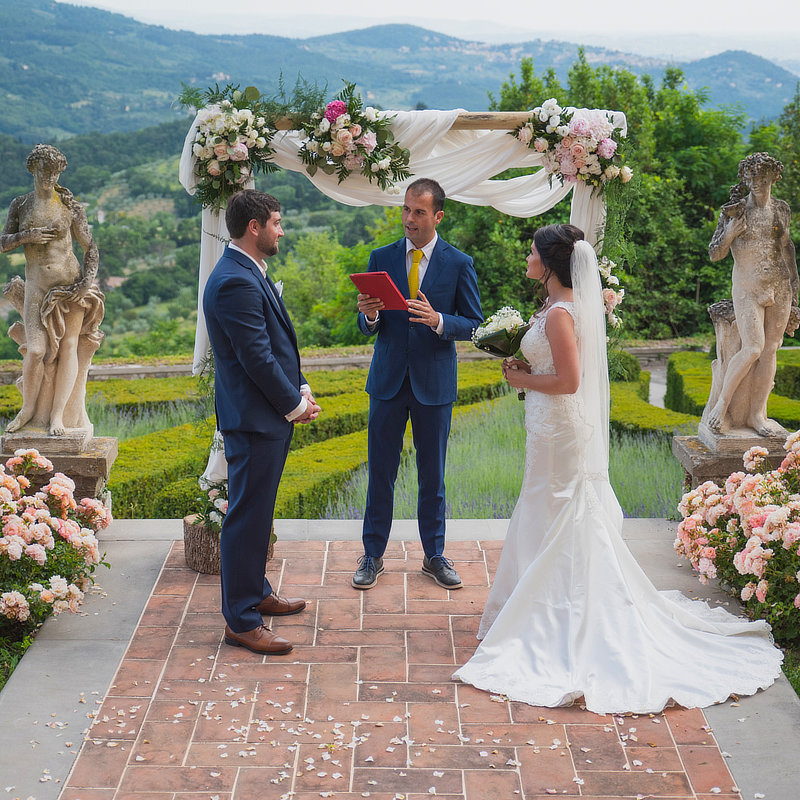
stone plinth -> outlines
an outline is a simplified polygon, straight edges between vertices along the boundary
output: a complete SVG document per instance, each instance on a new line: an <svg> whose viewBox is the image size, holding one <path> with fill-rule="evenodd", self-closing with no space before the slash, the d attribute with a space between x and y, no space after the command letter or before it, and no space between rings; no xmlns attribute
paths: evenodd
<svg viewBox="0 0 800 800"><path fill-rule="evenodd" d="M0 458L4 462L19 449L36 449L53 463L55 471L64 473L76 483L75 495L77 501L84 497L99 498L108 480L111 468L118 454L118 443L116 437L94 437L86 441L80 436L52 436L25 431L20 433L4 434L0 440Z"/></svg>
<svg viewBox="0 0 800 800"><path fill-rule="evenodd" d="M779 438L753 436L751 431L750 437L742 437L738 447L733 444L735 437L727 438L724 447L716 452L712 450L697 436L674 436L672 442L672 452L684 468L686 475L686 488L694 488L706 481L712 480L722 487L732 472L744 471L742 456L746 450L755 445L763 447L769 451L767 461L771 468L776 468L787 454L782 447L786 437Z"/></svg>

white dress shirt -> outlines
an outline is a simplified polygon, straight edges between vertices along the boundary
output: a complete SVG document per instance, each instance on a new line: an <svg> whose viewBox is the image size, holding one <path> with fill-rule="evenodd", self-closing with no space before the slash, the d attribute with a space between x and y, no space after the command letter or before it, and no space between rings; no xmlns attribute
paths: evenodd
<svg viewBox="0 0 800 800"><path fill-rule="evenodd" d="M232 249L237 251L248 257L258 268L266 281L266 275L268 267L264 260L259 261L231 241L228 246ZM308 404L305 396L301 396L301 402L291 411L285 415L287 421L291 422L306 412ZM299 391L303 394L306 392L311 394L310 385L306 383L300 386ZM268 282L267 284L268 291L272 291Z"/></svg>
<svg viewBox="0 0 800 800"><path fill-rule="evenodd" d="M418 265L418 287L421 287L423 282L432 253L438 240L438 234L434 231L434 236L426 245L421 248L417 248L407 237L405 241L406 245L406 272L407 278L410 273L413 255L413 251L417 249L421 249L423 254ZM440 336L443 331L443 317L441 313L437 311L439 319L437 326L429 326ZM371 331L377 326L380 317L380 312L378 312L378 316L372 321L365 317L367 325Z"/></svg>

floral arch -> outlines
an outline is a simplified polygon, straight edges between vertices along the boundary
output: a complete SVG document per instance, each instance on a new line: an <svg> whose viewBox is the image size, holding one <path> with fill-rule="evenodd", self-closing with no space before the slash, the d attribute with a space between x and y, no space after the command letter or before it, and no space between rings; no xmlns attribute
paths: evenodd
<svg viewBox="0 0 800 800"><path fill-rule="evenodd" d="M402 206L405 185L418 177L434 178L442 185L448 198L469 204L492 207L505 214L526 218L542 214L572 192L570 221L586 232L587 239L594 245L602 238L606 207L603 193L595 188L599 181L553 179L554 165L552 152L538 152L524 128L545 127L549 102L570 120L583 120L589 126L600 121L621 136L627 136L627 122L623 112L585 109L560 109L549 100L533 112L467 112L460 109L379 112L388 123L395 140L409 153L408 170L412 175L385 190L361 173L353 172L341 183L337 175L318 170L307 178L328 197L350 206ZM202 296L206 281L222 253L228 235L222 211L209 206L203 208L198 300L198 316L193 369L199 373L207 359L209 342L202 310ZM308 131L291 129L288 120L269 142L271 163L281 168L309 173L301 155ZM191 195L196 193L199 180L195 142L202 113L201 109L187 135L180 162L180 182ZM545 167L529 175L502 180L491 179L510 168ZM563 130L549 124L548 133ZM517 136L508 135L515 130L523 132ZM253 186L252 178L244 185Z"/></svg>

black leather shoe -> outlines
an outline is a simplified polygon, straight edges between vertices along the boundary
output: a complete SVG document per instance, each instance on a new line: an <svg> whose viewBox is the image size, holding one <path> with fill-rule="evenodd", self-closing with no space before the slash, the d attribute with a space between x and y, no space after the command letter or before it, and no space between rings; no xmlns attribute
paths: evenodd
<svg viewBox="0 0 800 800"><path fill-rule="evenodd" d="M457 572L453 567L454 562L446 558L442 555L437 555L429 559L425 556L422 566L422 572L430 576L441 586L448 589L455 589L462 588L462 582Z"/></svg>
<svg viewBox="0 0 800 800"><path fill-rule="evenodd" d="M352 579L352 587L364 590L371 588L376 585L379 575L384 572L383 559L364 555L358 560L359 566Z"/></svg>

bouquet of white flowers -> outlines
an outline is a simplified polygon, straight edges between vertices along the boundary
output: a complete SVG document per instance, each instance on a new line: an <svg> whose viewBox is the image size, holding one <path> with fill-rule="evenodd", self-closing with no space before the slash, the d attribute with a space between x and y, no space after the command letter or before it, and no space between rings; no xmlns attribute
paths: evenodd
<svg viewBox="0 0 800 800"><path fill-rule="evenodd" d="M519 350L521 340L531 325L525 322L519 311L509 306L504 306L488 318L483 324L473 331L472 342L479 349L496 356L503 358L515 356ZM524 391L519 391L518 395L519 399L524 399L525 395Z"/></svg>
<svg viewBox="0 0 800 800"><path fill-rule="evenodd" d="M480 326L473 332L472 341L477 348L496 356L503 358L513 356L518 352L521 339L530 327L523 319L519 311L509 306L505 306L493 314Z"/></svg>

